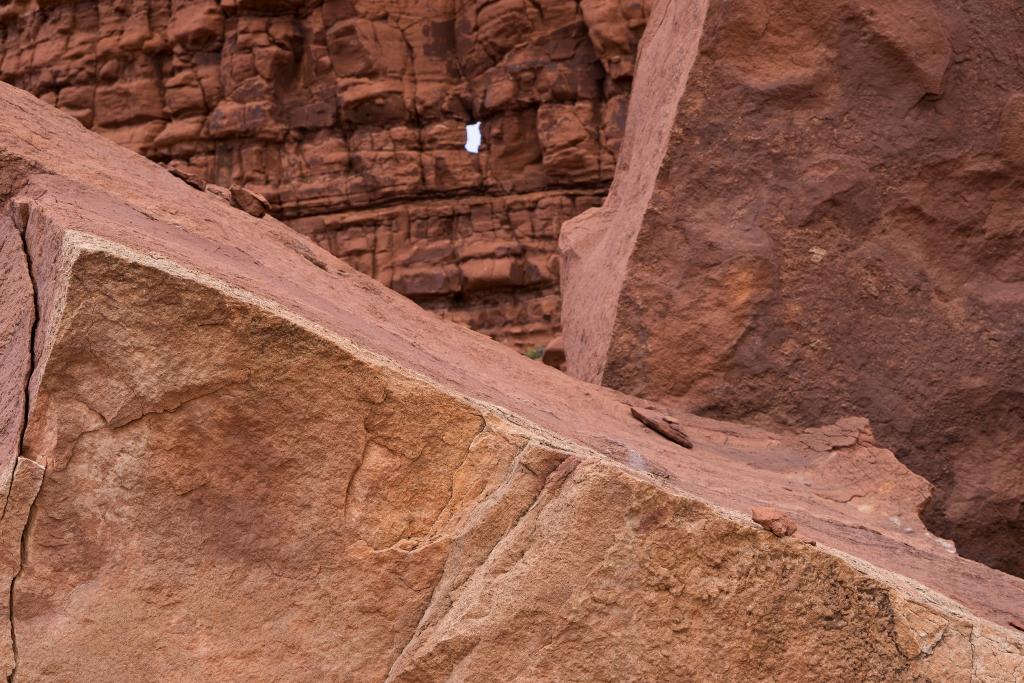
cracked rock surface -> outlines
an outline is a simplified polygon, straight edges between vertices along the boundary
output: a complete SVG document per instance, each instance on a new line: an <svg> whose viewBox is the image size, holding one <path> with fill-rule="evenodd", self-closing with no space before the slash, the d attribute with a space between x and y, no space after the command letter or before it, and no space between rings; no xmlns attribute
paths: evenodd
<svg viewBox="0 0 1024 683"><path fill-rule="evenodd" d="M522 347L545 346L557 332L559 321L557 237L561 221L600 202L610 183L624 126L636 48L649 11L650 0L187 0L100 0L78 3L14 0L0 5L0 79L39 95L112 140L225 187L238 184L268 197L274 214L362 271L452 320ZM481 122L484 145L479 155L465 151L466 123Z"/></svg>
<svg viewBox="0 0 1024 683"><path fill-rule="evenodd" d="M259 219L186 185L162 168L82 128L76 121L15 88L0 84L0 253L2 257L3 466L8 490L0 523L0 569L9 581L10 647L0 648L13 680L593 681L726 679L1015 681L1024 678L1024 637L1006 624L1024 619L1024 582L954 555L916 516L930 488L876 443L865 419L847 419L797 438L674 412L695 447L685 450L633 420L625 395L577 381L480 335L440 320L267 217ZM798 536L780 539L749 521L750 508L773 506L799 525Z"/></svg>
<svg viewBox="0 0 1024 683"><path fill-rule="evenodd" d="M720 419L743 420L786 429L818 427L850 414L869 417L881 443L936 487L925 517L931 530L953 540L963 554L1005 571L1024 575L1024 282L1024 47L1024 19L1019 2L931 0L832 0L817 2L664 2L650 21L634 87L632 113L613 188L605 205L568 223L562 233L564 341L571 375Z"/></svg>

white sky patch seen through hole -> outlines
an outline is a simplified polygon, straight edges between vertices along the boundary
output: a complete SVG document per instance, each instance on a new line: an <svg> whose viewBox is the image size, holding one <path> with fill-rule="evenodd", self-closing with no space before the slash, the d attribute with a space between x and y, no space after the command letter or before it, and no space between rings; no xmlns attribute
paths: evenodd
<svg viewBox="0 0 1024 683"><path fill-rule="evenodd" d="M469 153L478 154L481 142L480 121L466 125L466 139L465 148Z"/></svg>

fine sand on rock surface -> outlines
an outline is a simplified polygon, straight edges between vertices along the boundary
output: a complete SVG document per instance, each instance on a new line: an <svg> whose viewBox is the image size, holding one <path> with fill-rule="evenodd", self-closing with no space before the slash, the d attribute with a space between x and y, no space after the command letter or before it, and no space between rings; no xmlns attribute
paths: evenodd
<svg viewBox="0 0 1024 683"><path fill-rule="evenodd" d="M671 417L694 445L684 449L631 417L631 408L665 414L657 405L572 379L476 333L439 320L267 217L257 218L101 137L22 91L0 84L0 257L2 261L0 464L11 482L0 527L4 577L10 581L10 642L1 649L15 680L347 680L372 681L871 680L1024 681L1024 636L1006 626L1024 619L1024 581L958 557L916 517L930 487L878 445L866 420L851 418L793 437L678 413ZM774 507L797 526L796 536L778 538L749 519L757 507Z"/></svg>

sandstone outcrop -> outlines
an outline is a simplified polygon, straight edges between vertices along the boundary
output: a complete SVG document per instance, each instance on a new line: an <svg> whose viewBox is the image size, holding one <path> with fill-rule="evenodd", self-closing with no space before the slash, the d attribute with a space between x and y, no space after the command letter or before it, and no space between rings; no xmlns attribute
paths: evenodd
<svg viewBox="0 0 1024 683"><path fill-rule="evenodd" d="M413 0L221 0L96 0L78 3L16 0L0 5L0 77L75 115L83 124L128 147L225 187L237 184L267 196L277 216L362 271L453 320L523 347L545 345L558 330L559 319L557 236L562 220L599 203L611 178L624 123L635 50L647 16L649 0L491 0L428 2ZM479 156L465 151L466 123L482 122L484 145Z"/></svg>
<svg viewBox="0 0 1024 683"><path fill-rule="evenodd" d="M578 381L469 330L442 321L267 217L258 219L99 136L21 91L0 83L0 254L3 258L0 421L8 495L0 523L0 568L9 586L10 642L3 640L3 661L16 680L283 680L436 681L449 680L881 680L1024 681L1024 636L1006 626L1024 620L1024 581L959 557L924 529L916 515L930 487L875 444L867 421L849 418L796 438L676 413L695 448L683 449L630 418L631 397ZM747 510L772 505L800 527L796 538L779 538L752 523Z"/></svg>
<svg viewBox="0 0 1024 683"><path fill-rule="evenodd" d="M1024 574L1024 353L1024 206L1019 199L1024 188L1024 46L1024 17L1017 2L843 0L813 3L745 1L666 3L645 39L620 166L607 203L567 225L562 238L565 342L569 373L709 416L790 428L825 424L845 415L867 415L883 443L937 488L925 516L934 532L954 540L962 553L1006 571Z"/></svg>

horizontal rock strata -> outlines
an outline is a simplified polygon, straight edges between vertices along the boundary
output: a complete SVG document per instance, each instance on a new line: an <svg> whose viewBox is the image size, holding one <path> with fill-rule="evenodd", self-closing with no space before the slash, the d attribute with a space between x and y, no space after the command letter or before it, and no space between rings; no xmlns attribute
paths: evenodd
<svg viewBox="0 0 1024 683"><path fill-rule="evenodd" d="M635 50L648 13L648 0L419 2L407 0L353 0L99 1L74 4L15 0L0 7L0 78L39 95L110 139L223 186L240 184L268 197L276 215L367 274L449 318L522 347L545 344L559 326L557 234L562 220L599 203L611 178L624 125ZM478 156L463 149L468 123L481 122L484 145Z"/></svg>

